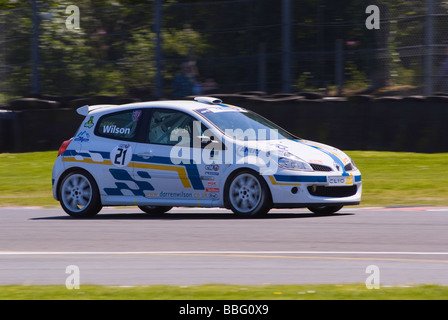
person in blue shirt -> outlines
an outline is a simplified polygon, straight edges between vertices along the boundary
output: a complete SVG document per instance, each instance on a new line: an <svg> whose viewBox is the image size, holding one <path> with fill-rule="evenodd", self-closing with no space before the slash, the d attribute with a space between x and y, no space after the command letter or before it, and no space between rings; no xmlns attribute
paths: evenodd
<svg viewBox="0 0 448 320"><path fill-rule="evenodd" d="M442 92L448 92L448 57L447 57L442 64L437 75L438 80L439 78L439 84L438 82L439 87ZM448 45L445 50L445 51L448 56Z"/></svg>
<svg viewBox="0 0 448 320"><path fill-rule="evenodd" d="M193 70L192 66L190 62L184 62L181 66L181 72L174 77L172 86L173 92L173 98L182 98L188 96L194 95L193 87L194 88L196 84L195 74Z"/></svg>

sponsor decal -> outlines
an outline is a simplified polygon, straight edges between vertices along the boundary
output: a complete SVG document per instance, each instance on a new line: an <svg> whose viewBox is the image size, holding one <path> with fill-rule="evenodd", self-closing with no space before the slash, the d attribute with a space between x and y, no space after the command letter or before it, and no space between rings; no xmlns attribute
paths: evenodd
<svg viewBox="0 0 448 320"><path fill-rule="evenodd" d="M218 188L206 188L206 192L211 192L216 193L220 191L220 189Z"/></svg>
<svg viewBox="0 0 448 320"><path fill-rule="evenodd" d="M207 185L212 186L217 186L217 182L215 181L209 181L208 180Z"/></svg>
<svg viewBox="0 0 448 320"><path fill-rule="evenodd" d="M90 137L89 133L86 132L88 131L83 131L79 133L74 139L74 141L83 142L89 142Z"/></svg>
<svg viewBox="0 0 448 320"><path fill-rule="evenodd" d="M343 176L339 177L328 177L328 184L331 185L337 186L346 185L353 185L353 176Z"/></svg>
<svg viewBox="0 0 448 320"><path fill-rule="evenodd" d="M162 191L159 193L159 197L162 198L193 198L193 193L189 192L187 193L182 191L178 192L166 192Z"/></svg>
<svg viewBox="0 0 448 320"><path fill-rule="evenodd" d="M242 156L244 156L253 155L258 156L261 151L261 150L258 149L245 146L238 148L238 154Z"/></svg>
<svg viewBox="0 0 448 320"><path fill-rule="evenodd" d="M217 193L208 193L208 198L211 199L215 200L219 198L219 194Z"/></svg>
<svg viewBox="0 0 448 320"><path fill-rule="evenodd" d="M110 154L110 158L112 162L113 165L119 167L123 167L127 166L130 162L132 158L132 149L130 145L131 144L120 144L112 150Z"/></svg>
<svg viewBox="0 0 448 320"><path fill-rule="evenodd" d="M93 118L95 117L91 116L88 121L84 123L84 127L86 127L90 129L91 128L94 126Z"/></svg>
<svg viewBox="0 0 448 320"><path fill-rule="evenodd" d="M206 165L205 168L205 170L218 171L219 169L219 165Z"/></svg>
<svg viewBox="0 0 448 320"><path fill-rule="evenodd" d="M145 197L150 198L157 198L188 199L206 199L208 196L208 194L203 192L183 192L185 191L172 192L160 191L159 193L155 192L145 192Z"/></svg>
<svg viewBox="0 0 448 320"><path fill-rule="evenodd" d="M134 112L133 110L132 117L132 121L135 122L139 119L142 113L142 111L140 110L135 110Z"/></svg>
<svg viewBox="0 0 448 320"><path fill-rule="evenodd" d="M156 192L144 191L144 193L145 197L149 198L158 197L158 193Z"/></svg>
<svg viewBox="0 0 448 320"><path fill-rule="evenodd" d="M131 129L129 128L122 128L118 127L115 125L105 125L103 128L103 133L116 134L120 134L127 135L131 133Z"/></svg>

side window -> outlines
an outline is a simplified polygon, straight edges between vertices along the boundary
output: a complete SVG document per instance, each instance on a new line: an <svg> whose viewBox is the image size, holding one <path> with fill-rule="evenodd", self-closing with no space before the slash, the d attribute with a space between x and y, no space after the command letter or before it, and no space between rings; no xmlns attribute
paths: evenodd
<svg viewBox="0 0 448 320"><path fill-rule="evenodd" d="M131 110L127 111L123 111L106 115L101 118L94 132L99 136L110 138L121 139L128 140L134 138L136 134L136 130L138 122L142 114L142 110Z"/></svg>
<svg viewBox="0 0 448 320"><path fill-rule="evenodd" d="M149 130L147 138L148 143L159 144L185 146L192 146L193 128L198 120L182 112L174 110L164 109L155 109L152 114L149 125Z"/></svg>

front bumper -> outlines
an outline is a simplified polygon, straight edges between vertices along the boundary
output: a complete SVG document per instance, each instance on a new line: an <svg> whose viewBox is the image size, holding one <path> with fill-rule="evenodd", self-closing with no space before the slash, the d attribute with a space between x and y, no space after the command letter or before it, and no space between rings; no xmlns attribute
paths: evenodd
<svg viewBox="0 0 448 320"><path fill-rule="evenodd" d="M292 176L288 175L275 175L267 177L267 182L270 188L273 202L273 207L292 208L306 207L312 205L355 205L359 204L361 200L362 190L361 174L357 172L349 175L349 180L347 185L333 185L329 183L330 179L338 176L296 175Z"/></svg>

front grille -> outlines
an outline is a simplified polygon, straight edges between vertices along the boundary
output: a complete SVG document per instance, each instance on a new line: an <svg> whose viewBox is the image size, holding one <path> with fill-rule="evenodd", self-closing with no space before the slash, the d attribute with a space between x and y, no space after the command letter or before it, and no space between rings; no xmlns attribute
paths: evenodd
<svg viewBox="0 0 448 320"><path fill-rule="evenodd" d="M350 163L346 165L345 165L344 169L346 170L344 171L352 171L353 169L353 167L351 163Z"/></svg>
<svg viewBox="0 0 448 320"><path fill-rule="evenodd" d="M357 191L357 187L358 186L355 185L351 186L330 187L324 186L310 186L307 188L309 192L312 196L327 197L335 197L333 198L347 197L355 195Z"/></svg>
<svg viewBox="0 0 448 320"><path fill-rule="evenodd" d="M314 171L332 171L332 169L330 167L322 165L316 164L310 163L312 164L310 164Z"/></svg>

